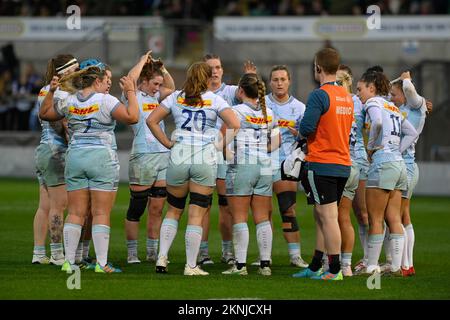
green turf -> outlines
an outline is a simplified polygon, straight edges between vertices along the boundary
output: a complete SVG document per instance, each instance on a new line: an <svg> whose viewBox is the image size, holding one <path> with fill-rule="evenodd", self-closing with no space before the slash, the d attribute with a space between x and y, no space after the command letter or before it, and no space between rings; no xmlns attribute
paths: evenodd
<svg viewBox="0 0 450 320"><path fill-rule="evenodd" d="M365 277L348 278L340 282L319 282L308 279L295 279L290 276L298 269L289 265L287 246L282 236L278 211L274 211L273 276L268 278L256 275L257 267L249 266L249 277L233 277L220 275L228 266L219 263L221 246L217 223L217 205L213 206L210 239L210 252L216 264L204 267L211 276L190 278L182 275L185 260L184 245L185 216L180 224L179 231L170 252L169 274L163 275L154 273L154 266L146 262L139 265L126 266L126 248L124 236L124 217L128 202L128 187L121 184L112 215L112 229L109 259L123 268L124 274L96 274L92 271L81 271L81 290L68 290L66 286L67 275L55 266L31 265L33 242L32 226L34 213L38 203L38 186L35 181L25 180L0 179L0 299L209 299L220 298L303 299L450 299L450 256L450 198L415 197L412 202L412 212L416 238L414 261L417 276L408 278L391 278L381 277L381 290L368 290ZM302 235L302 249L305 260L310 260L314 245L314 232L311 208L306 206L304 196L299 194L297 208ZM257 255L254 226L250 220L250 244L248 262L254 261ZM145 259L145 219L143 219L140 237L140 258ZM353 263L360 259L362 253L357 235Z"/></svg>

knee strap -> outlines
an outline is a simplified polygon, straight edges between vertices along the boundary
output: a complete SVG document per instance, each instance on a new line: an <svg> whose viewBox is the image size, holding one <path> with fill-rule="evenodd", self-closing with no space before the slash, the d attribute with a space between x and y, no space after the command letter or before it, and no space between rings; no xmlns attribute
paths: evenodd
<svg viewBox="0 0 450 320"><path fill-rule="evenodd" d="M282 216L287 212L290 207L296 203L296 192L294 191L285 191L287 192L282 192L278 194L277 193L278 202L280 213Z"/></svg>
<svg viewBox="0 0 450 320"><path fill-rule="evenodd" d="M228 204L227 199L228 198L224 195L219 194L218 197L218 202L219 206L227 206Z"/></svg>
<svg viewBox="0 0 450 320"><path fill-rule="evenodd" d="M208 208L212 200L212 194L208 195L198 194L200 193L191 192L190 195L190 200L189 204L196 205L197 205L204 208Z"/></svg>
<svg viewBox="0 0 450 320"><path fill-rule="evenodd" d="M155 186L150 189L150 193L149 196L153 198L163 198L167 197L167 192L166 187L155 187Z"/></svg>
<svg viewBox="0 0 450 320"><path fill-rule="evenodd" d="M149 193L150 189L146 189L148 190L140 191L134 191L130 190L130 201L126 219L129 221L139 222L141 217L145 211L148 201Z"/></svg>
<svg viewBox="0 0 450 320"><path fill-rule="evenodd" d="M184 209L187 196L181 197L177 197L173 195L169 192L167 192L167 202L172 206L178 209L184 210L182 209Z"/></svg>
<svg viewBox="0 0 450 320"><path fill-rule="evenodd" d="M299 229L296 217L287 216L282 214L281 219L282 217L283 232L295 232L299 230Z"/></svg>

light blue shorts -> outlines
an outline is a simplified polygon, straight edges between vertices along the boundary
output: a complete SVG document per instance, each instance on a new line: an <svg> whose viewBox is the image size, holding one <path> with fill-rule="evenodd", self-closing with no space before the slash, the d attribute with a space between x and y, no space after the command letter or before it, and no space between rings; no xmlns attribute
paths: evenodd
<svg viewBox="0 0 450 320"><path fill-rule="evenodd" d="M50 145L46 144L41 144L35 149L35 154L36 174L40 185L44 185L50 187L61 185L65 184L64 171L65 166L65 162L66 150L60 149L52 149Z"/></svg>
<svg viewBox="0 0 450 320"><path fill-rule="evenodd" d="M66 155L66 164L65 171L67 190L70 191L85 189L101 191L117 191L119 180L119 171L120 167L116 151L108 148L79 148L71 149L69 148Z"/></svg>
<svg viewBox="0 0 450 320"><path fill-rule="evenodd" d="M226 177L226 196L247 196L251 195L272 196L272 170L270 166L266 167L256 164L242 164L238 165L228 165Z"/></svg>
<svg viewBox="0 0 450 320"><path fill-rule="evenodd" d="M367 159L360 158L356 158L352 163L352 167L353 166L359 170L359 180L367 180L368 177L369 163Z"/></svg>
<svg viewBox="0 0 450 320"><path fill-rule="evenodd" d="M272 183L274 183L278 181L282 180L281 173L281 168L277 168L279 169L272 170Z"/></svg>
<svg viewBox="0 0 450 320"><path fill-rule="evenodd" d="M169 152L164 152L162 153L145 153L131 154L129 164L129 180L130 184L135 185L152 186L156 181L165 180L166 178L166 170L168 165L169 159Z"/></svg>
<svg viewBox="0 0 450 320"><path fill-rule="evenodd" d="M214 187L216 184L217 172L218 168L217 163L217 152L215 147L212 143L205 146L198 146L176 143L172 148L170 154L169 162L166 175L166 181L167 185L177 186L182 185L189 181L191 181L200 185Z"/></svg>
<svg viewBox="0 0 450 320"><path fill-rule="evenodd" d="M350 175L348 179L344 188L343 195L344 196L349 199L352 200L354 199L357 188L358 188L359 182L360 169L358 165L354 162L353 163L351 169Z"/></svg>
<svg viewBox="0 0 450 320"><path fill-rule="evenodd" d="M411 199L414 189L416 186L418 182L419 178L419 169L416 163L406 163L407 175L408 185L407 190L402 192L402 197L407 199Z"/></svg>
<svg viewBox="0 0 450 320"><path fill-rule="evenodd" d="M223 158L223 152L219 151L217 151L217 162L218 166L217 175L217 179L224 179L226 178L227 166Z"/></svg>
<svg viewBox="0 0 450 320"><path fill-rule="evenodd" d="M408 186L406 167L404 161L402 160L400 161L394 161L378 163L373 162L369 168L368 175L368 179L366 184L366 188L378 188L388 190L407 190Z"/></svg>

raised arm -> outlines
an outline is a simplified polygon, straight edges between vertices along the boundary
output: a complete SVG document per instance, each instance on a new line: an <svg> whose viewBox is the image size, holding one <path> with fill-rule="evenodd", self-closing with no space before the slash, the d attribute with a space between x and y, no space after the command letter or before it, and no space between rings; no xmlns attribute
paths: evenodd
<svg viewBox="0 0 450 320"><path fill-rule="evenodd" d="M408 106L413 109L419 109L423 104L424 98L419 95L416 90L411 80L411 77L409 71L407 72L403 72L400 77L403 81L403 90L407 103Z"/></svg>
<svg viewBox="0 0 450 320"><path fill-rule="evenodd" d="M41 105L39 112L39 116L42 120L51 121L55 121L59 120L63 118L64 117L57 112L56 111L54 105L54 93L57 89L59 85L59 78L56 76L54 76L51 81L50 84L50 88Z"/></svg>
<svg viewBox="0 0 450 320"><path fill-rule="evenodd" d="M160 88L160 96L159 100L161 101L165 99L168 96L175 91L175 84L173 79L171 75L167 70L163 64L162 64L161 69L161 70L163 74L163 83L161 87ZM159 59L161 63L163 62Z"/></svg>
<svg viewBox="0 0 450 320"><path fill-rule="evenodd" d="M119 105L112 113L113 118L122 122L129 125L137 123L139 120L139 111L138 104L136 96L135 84L131 77L125 76L120 79L120 86L125 96L128 101L128 107L121 103Z"/></svg>
<svg viewBox="0 0 450 320"><path fill-rule="evenodd" d="M140 58L138 62L128 73L128 75L132 80L136 85L143 68L146 63L151 61L151 53L152 51L150 50Z"/></svg>
<svg viewBox="0 0 450 320"><path fill-rule="evenodd" d="M243 70L244 74L248 73L252 73L256 74L257 72L257 68L255 64L252 61L248 60L245 62L244 63Z"/></svg>

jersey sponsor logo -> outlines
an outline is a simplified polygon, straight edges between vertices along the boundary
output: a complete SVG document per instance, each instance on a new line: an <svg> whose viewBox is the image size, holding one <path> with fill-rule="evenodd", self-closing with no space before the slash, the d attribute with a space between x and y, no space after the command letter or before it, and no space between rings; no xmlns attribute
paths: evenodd
<svg viewBox="0 0 450 320"><path fill-rule="evenodd" d="M278 126L282 128L293 127L295 127L295 121L291 120L283 119L279 119L278 122Z"/></svg>
<svg viewBox="0 0 450 320"><path fill-rule="evenodd" d="M400 112L399 108L392 104L386 103L385 101L384 106L384 108L391 111L395 113L400 113Z"/></svg>
<svg viewBox="0 0 450 320"><path fill-rule="evenodd" d="M99 107L98 104L96 104L83 108L79 108L74 106L70 106L69 109L69 113L76 115L80 115L83 116L91 114L96 112L99 111Z"/></svg>
<svg viewBox="0 0 450 320"><path fill-rule="evenodd" d="M45 97L47 94L49 92L43 89L41 89L38 95L40 97Z"/></svg>
<svg viewBox="0 0 450 320"><path fill-rule="evenodd" d="M253 124L257 124L260 125L265 123L265 119L262 117L258 117L246 116L246 121ZM267 118L267 122L271 122L272 121L272 117L268 116Z"/></svg>
<svg viewBox="0 0 450 320"><path fill-rule="evenodd" d="M155 109L160 105L157 103L143 103L142 106L142 110L145 112L153 111Z"/></svg>
<svg viewBox="0 0 450 320"><path fill-rule="evenodd" d="M188 106L197 108L206 107L211 107L212 105L212 101L208 99L206 100L202 100L202 103L198 103L195 105L188 104L186 103L184 98L180 97L177 98L177 103L184 106Z"/></svg>

